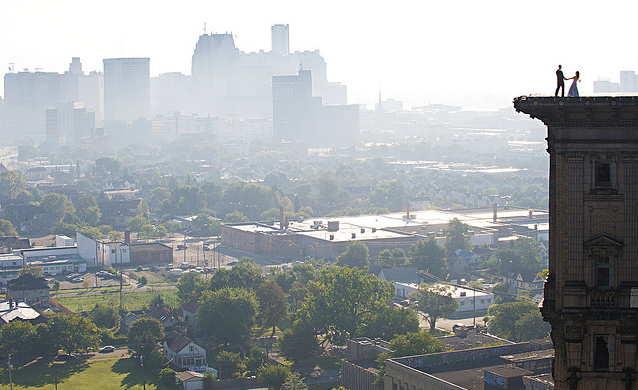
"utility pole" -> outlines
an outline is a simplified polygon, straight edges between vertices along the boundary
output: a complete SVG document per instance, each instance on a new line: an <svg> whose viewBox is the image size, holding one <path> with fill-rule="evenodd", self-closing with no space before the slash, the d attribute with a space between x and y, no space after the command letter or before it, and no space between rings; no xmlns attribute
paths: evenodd
<svg viewBox="0 0 638 390"><path fill-rule="evenodd" d="M12 367L13 369L11 362L11 355L9 352L8 357L8 364L9 374L10 390L13 390L12 383Z"/></svg>

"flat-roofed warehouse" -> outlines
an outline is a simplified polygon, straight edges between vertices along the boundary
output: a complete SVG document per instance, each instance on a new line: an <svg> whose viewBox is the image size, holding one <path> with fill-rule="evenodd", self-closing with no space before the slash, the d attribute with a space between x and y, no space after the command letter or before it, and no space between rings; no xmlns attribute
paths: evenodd
<svg viewBox="0 0 638 390"><path fill-rule="evenodd" d="M432 235L443 240L441 231L454 217L469 225L473 229L472 244L496 244L500 238L516 234L529 236L538 239L544 239L547 234L547 212L516 208L508 208L498 211L494 208L450 211L432 210L417 211L410 214L396 213L348 217L318 218L286 222L257 222L228 224L222 225L221 232L222 245L248 252L270 256L294 257L299 256L312 256L318 258L335 258L346 250L348 241L358 241L367 245L371 256L376 256L385 249L402 248L407 251L411 245Z"/></svg>

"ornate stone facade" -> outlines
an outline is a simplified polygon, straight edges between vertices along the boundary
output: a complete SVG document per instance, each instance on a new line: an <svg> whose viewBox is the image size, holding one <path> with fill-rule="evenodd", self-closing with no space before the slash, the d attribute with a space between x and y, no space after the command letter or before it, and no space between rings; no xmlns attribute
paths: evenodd
<svg viewBox="0 0 638 390"><path fill-rule="evenodd" d="M549 276L546 282L541 314L552 326L551 336L555 346L554 377L555 389L636 389L638 318L638 97L555 98L551 97L519 97L514 100L515 109L543 121L548 127L548 151L550 155L550 235Z"/></svg>

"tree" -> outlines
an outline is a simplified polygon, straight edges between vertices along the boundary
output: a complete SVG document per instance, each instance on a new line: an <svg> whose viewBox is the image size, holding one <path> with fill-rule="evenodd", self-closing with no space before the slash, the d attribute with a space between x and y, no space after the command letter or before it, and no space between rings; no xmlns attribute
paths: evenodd
<svg viewBox="0 0 638 390"><path fill-rule="evenodd" d="M87 318L81 317L74 315L60 314L59 313L51 317L48 323L48 328L50 333L52 344L56 351L61 349L67 353L87 352L97 349L99 342L99 334L96 326Z"/></svg>
<svg viewBox="0 0 638 390"><path fill-rule="evenodd" d="M84 226L80 228L78 232L83 235L92 239L93 239L97 240L102 238L102 232L97 228L89 226Z"/></svg>
<svg viewBox="0 0 638 390"><path fill-rule="evenodd" d="M200 294L204 287L204 280L200 273L194 272L183 273L176 285L177 289L177 295L182 303L186 303L195 298L199 298Z"/></svg>
<svg viewBox="0 0 638 390"><path fill-rule="evenodd" d="M218 235L220 234L221 227L221 223L217 220L205 214L198 214L196 218L192 222L192 229L190 235L194 236L207 237Z"/></svg>
<svg viewBox="0 0 638 390"><path fill-rule="evenodd" d="M316 348L318 343L314 332L310 324L304 323L301 321L296 321L291 328L286 329L277 339L277 347L286 358L296 361L304 359L312 355Z"/></svg>
<svg viewBox="0 0 638 390"><path fill-rule="evenodd" d="M172 213L179 215L191 215L199 212L206 207L206 193L197 186L185 185L179 185L171 191L171 196L169 200Z"/></svg>
<svg viewBox="0 0 638 390"><path fill-rule="evenodd" d="M231 379L235 377L242 377L246 368L243 362L239 353L225 350L221 350L218 354L215 359L218 369L219 379Z"/></svg>
<svg viewBox="0 0 638 390"><path fill-rule="evenodd" d="M154 351L157 350L157 342L163 338L164 334L160 322L154 318L146 317L148 318L141 318L133 323L128 333L128 346L130 350L134 351L136 355L144 357L144 359L150 358Z"/></svg>
<svg viewBox="0 0 638 390"><path fill-rule="evenodd" d="M11 222L7 220L1 219L0 220L0 237L9 236L17 236L18 234Z"/></svg>
<svg viewBox="0 0 638 390"><path fill-rule="evenodd" d="M290 370L287 366L276 364L268 364L262 366L258 369L257 376L258 381L262 384L276 389L280 389L290 374Z"/></svg>
<svg viewBox="0 0 638 390"><path fill-rule="evenodd" d="M511 241L508 247L499 249L496 254L496 256L501 265L501 272L505 272L513 268L520 269L526 269L536 271L540 271L542 268L542 262L540 254L540 243L534 239L523 237L519 238L519 239Z"/></svg>
<svg viewBox="0 0 638 390"><path fill-rule="evenodd" d="M169 369L168 367L161 370L158 377L158 381L159 383L164 385L173 386L175 383L175 378L176 372L170 368Z"/></svg>
<svg viewBox="0 0 638 390"><path fill-rule="evenodd" d="M397 335L418 331L419 327L419 319L415 312L407 308L394 307L390 307L385 304L380 304L370 317L365 335L370 338L379 338L388 340Z"/></svg>
<svg viewBox="0 0 638 390"><path fill-rule="evenodd" d="M49 213L55 215L56 219L60 220L67 214L73 214L75 210L73 205L64 194L51 193L44 196L40 202L40 206L44 212Z"/></svg>
<svg viewBox="0 0 638 390"><path fill-rule="evenodd" d="M257 292L257 298L258 296L260 318L263 326L272 326L272 332L271 337L275 335L276 325L286 316L286 299L284 291L281 288L274 280L268 280L260 285Z"/></svg>
<svg viewBox="0 0 638 390"><path fill-rule="evenodd" d="M0 340L3 340L0 344L0 356L6 356L10 353L18 359L18 361L23 361L34 353L34 348L37 344L37 334L35 328L31 323L24 321L16 320L3 325L0 329Z"/></svg>
<svg viewBox="0 0 638 390"><path fill-rule="evenodd" d="M0 173L0 194L10 198L15 199L18 194L27 189L27 184L22 175L19 171L15 170L6 170Z"/></svg>
<svg viewBox="0 0 638 390"><path fill-rule="evenodd" d="M44 277L43 269L42 267L27 263L20 269L19 274L20 275L30 274L36 278L40 278Z"/></svg>
<svg viewBox="0 0 638 390"><path fill-rule="evenodd" d="M377 207L386 208L392 211L400 211L405 207L407 198L406 198L404 186L396 179L390 180L383 180L374 185L371 189L370 194L370 201L372 205Z"/></svg>
<svg viewBox="0 0 638 390"><path fill-rule="evenodd" d="M212 290L218 290L226 287L239 288L244 288L255 292L264 280L260 267L256 264L252 258L244 257L239 260L239 262L230 269L220 269L215 272L210 279L209 284L209 288Z"/></svg>
<svg viewBox="0 0 638 390"><path fill-rule="evenodd" d="M446 241L445 245L448 253L454 253L458 249L465 250L469 248L470 234L470 228L468 224L463 223L458 219L454 217L443 230L446 237Z"/></svg>
<svg viewBox="0 0 638 390"><path fill-rule="evenodd" d="M101 212L94 197L90 195L84 195L78 199L75 206L76 214L81 221L90 226L98 226L101 216Z"/></svg>
<svg viewBox="0 0 638 390"><path fill-rule="evenodd" d="M446 348L443 342L437 339L425 330L417 330L417 331L395 336L389 343L389 349L393 351L392 355L396 357L420 355L440 352L444 352Z"/></svg>
<svg viewBox="0 0 638 390"><path fill-rule="evenodd" d="M208 324L203 330L207 337L229 342L241 341L248 337L251 329L255 322L258 311L258 304L254 292L245 289L233 288L225 288L215 291L205 290L199 300L199 306L197 312L197 318L200 324Z"/></svg>
<svg viewBox="0 0 638 390"><path fill-rule="evenodd" d="M97 326L103 328L113 328L118 325L120 318L119 314L117 310L114 306L108 305L102 305L96 304L94 308L90 311L88 316L91 321Z"/></svg>
<svg viewBox="0 0 638 390"><path fill-rule="evenodd" d="M109 231L107 235L109 241L114 242L119 242L123 240L123 233L119 231Z"/></svg>
<svg viewBox="0 0 638 390"><path fill-rule="evenodd" d="M379 255L378 268L393 268L402 267L406 266L407 262L407 257L405 251L401 248L393 248L392 250L388 249L384 249Z"/></svg>
<svg viewBox="0 0 638 390"><path fill-rule="evenodd" d="M430 330L434 332L437 319L446 317L454 313L458 309L459 303L453 299L452 295L453 287L441 284L430 285L422 283L417 290L410 294L411 299L418 301L417 307L419 311L425 314L430 325Z"/></svg>
<svg viewBox="0 0 638 390"><path fill-rule="evenodd" d="M317 280L310 288L310 295L295 315L297 321L306 322L312 327L326 334L325 341L337 344L344 344L348 338L357 337L362 333L366 319L371 315L379 303L384 303L391 299L394 294L394 287L389 283L379 279L365 270L347 267L340 267L334 266L323 270Z"/></svg>
<svg viewBox="0 0 638 390"><path fill-rule="evenodd" d="M217 379L217 377L212 370L208 370L204 372L204 376L203 381L204 389L213 389L214 387L214 383ZM174 378L172 383L173 384L174 382Z"/></svg>
<svg viewBox="0 0 638 390"><path fill-rule="evenodd" d="M292 372L288 374L285 382L282 384L281 389L284 390L307 390L308 386L302 381L300 374L295 372Z"/></svg>
<svg viewBox="0 0 638 390"><path fill-rule="evenodd" d="M536 338L541 338L546 337L550 330L550 326L544 322L536 304L529 302L518 301L494 305L489 308L488 313L489 318L488 325L489 332L494 335L514 341L525 341Z"/></svg>
<svg viewBox="0 0 638 390"><path fill-rule="evenodd" d="M82 281L82 285L88 292L88 289L91 285L91 283L89 279L85 279Z"/></svg>
<svg viewBox="0 0 638 390"><path fill-rule="evenodd" d="M369 265L369 252L368 248L364 243L356 241L349 241L347 245L346 251L337 257L337 264L340 266L346 266L353 267L361 269Z"/></svg>
<svg viewBox="0 0 638 390"><path fill-rule="evenodd" d="M410 262L415 268L427 271L435 275L440 277L444 276L448 268L445 258L446 251L445 248L439 245L434 237L429 237L428 239L420 241L412 245L409 250Z"/></svg>
<svg viewBox="0 0 638 390"><path fill-rule="evenodd" d="M225 215L225 222L231 223L244 222L248 222L249 219L244 214L237 210L235 210Z"/></svg>

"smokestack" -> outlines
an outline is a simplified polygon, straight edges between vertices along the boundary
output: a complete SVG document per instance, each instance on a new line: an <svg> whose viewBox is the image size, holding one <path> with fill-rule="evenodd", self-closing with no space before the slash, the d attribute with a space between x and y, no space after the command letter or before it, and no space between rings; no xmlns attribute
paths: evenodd
<svg viewBox="0 0 638 390"><path fill-rule="evenodd" d="M495 201L493 204L493 222L497 222L497 215L498 209L497 204Z"/></svg>
<svg viewBox="0 0 638 390"><path fill-rule="evenodd" d="M280 230L284 230L285 229L285 225L284 216L283 206L281 206L279 207L280 221Z"/></svg>
<svg viewBox="0 0 638 390"><path fill-rule="evenodd" d="M130 231L127 227L124 232L124 241L125 245L130 245Z"/></svg>

